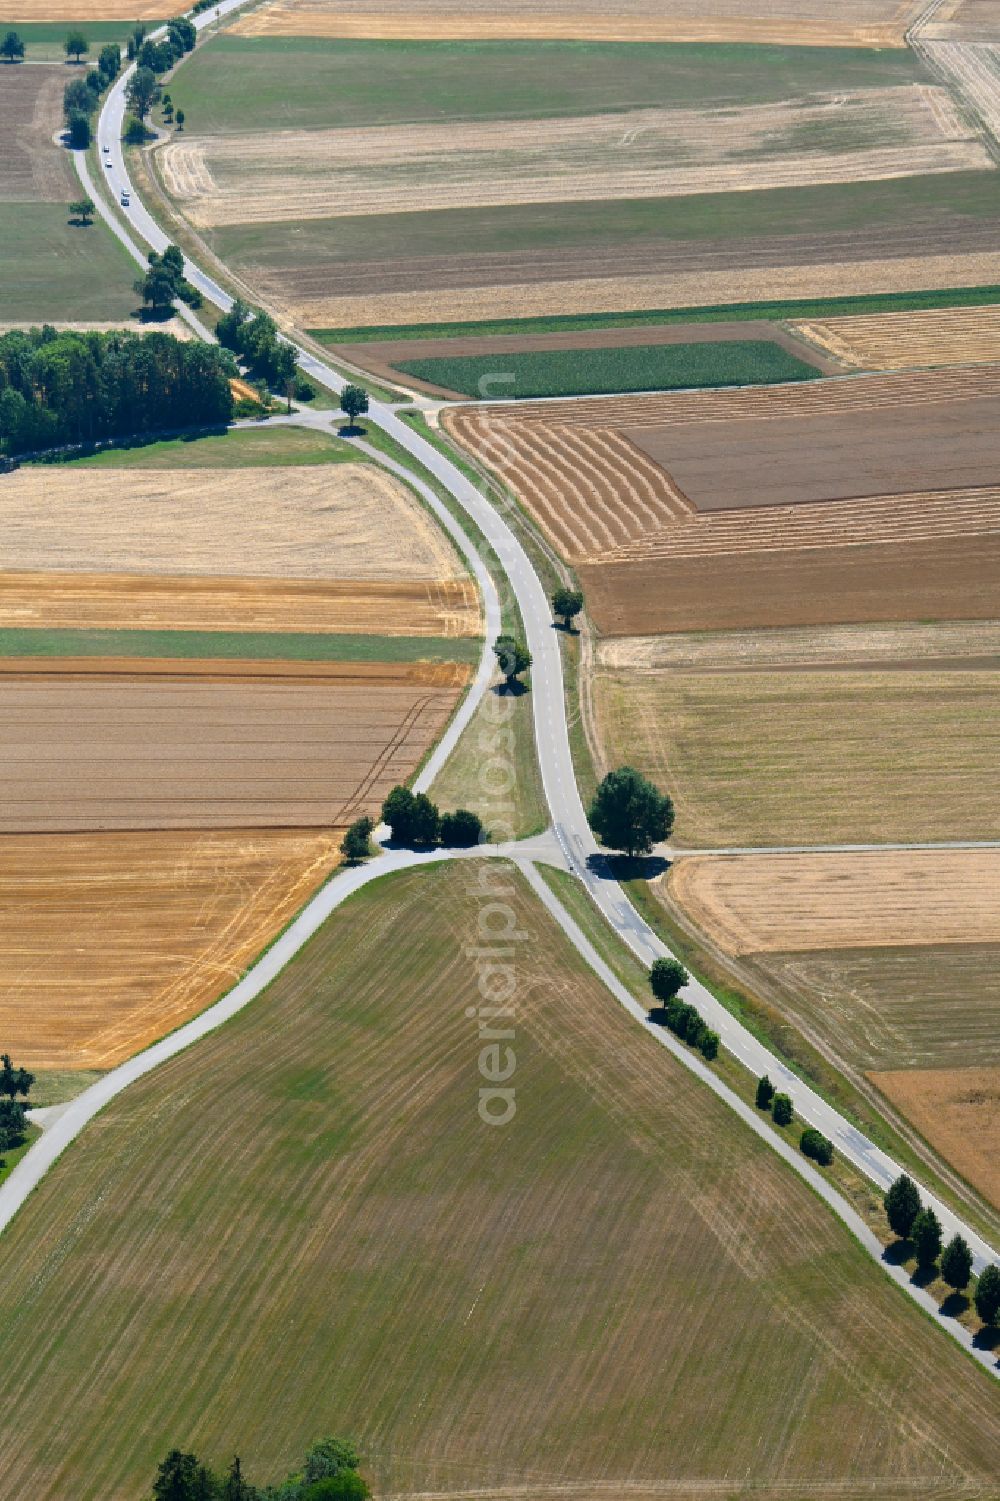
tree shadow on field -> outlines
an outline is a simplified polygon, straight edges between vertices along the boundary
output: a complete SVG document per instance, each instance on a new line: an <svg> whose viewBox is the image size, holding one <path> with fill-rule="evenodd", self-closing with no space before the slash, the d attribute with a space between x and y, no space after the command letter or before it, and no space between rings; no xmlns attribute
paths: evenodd
<svg viewBox="0 0 1000 1501"><path fill-rule="evenodd" d="M623 882L638 880L651 881L664 874L670 867L670 861L659 855L645 855L629 856L624 854L599 852L589 856L587 862L589 869L600 878Z"/></svg>
<svg viewBox="0 0 1000 1501"><path fill-rule="evenodd" d="M553 620L552 625L553 629L570 636L576 636L580 635L579 629L573 626L571 622L569 623L559 620Z"/></svg>
<svg viewBox="0 0 1000 1501"><path fill-rule="evenodd" d="M911 1274L910 1281L912 1285L918 1288L927 1288L939 1275L936 1263L922 1266L918 1265Z"/></svg>
<svg viewBox="0 0 1000 1501"><path fill-rule="evenodd" d="M973 1344L975 1348L992 1351L997 1349L1000 1344L1000 1327L993 1325L985 1325L974 1335Z"/></svg>
<svg viewBox="0 0 1000 1501"><path fill-rule="evenodd" d="M914 1247L910 1239L897 1239L888 1245L883 1252L882 1259L891 1266L902 1266L914 1257Z"/></svg>
<svg viewBox="0 0 1000 1501"><path fill-rule="evenodd" d="M343 438L356 437L366 435L367 429L359 424L349 422L342 425L338 428L338 436Z"/></svg>
<svg viewBox="0 0 1000 1501"><path fill-rule="evenodd" d="M969 1297L961 1292L955 1291L947 1296L940 1306L940 1311L944 1316L957 1319L967 1312L971 1305Z"/></svg>
<svg viewBox="0 0 1000 1501"><path fill-rule="evenodd" d="M509 682L505 680L495 685L491 691L498 696L519 698L529 692L529 686L519 680L514 680Z"/></svg>

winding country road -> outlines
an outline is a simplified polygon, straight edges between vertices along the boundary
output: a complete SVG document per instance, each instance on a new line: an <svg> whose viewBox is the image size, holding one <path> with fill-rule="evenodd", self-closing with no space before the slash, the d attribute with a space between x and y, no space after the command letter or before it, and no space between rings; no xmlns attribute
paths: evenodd
<svg viewBox="0 0 1000 1501"><path fill-rule="evenodd" d="M523 546L498 508L443 454L400 419L391 407L372 401L369 417L441 484L477 526L500 561L518 601L532 658L531 687L538 762L560 860L580 881L611 928L645 966L670 953L610 876L585 816L572 761L566 713L560 641L545 591ZM377 876L442 856L387 852L366 867L341 871L317 895L282 937L227 996L178 1031L109 1074L60 1111L0 1188L0 1231L52 1163L85 1123L121 1089L231 1016L261 990L343 899ZM777 1135L690 1051L663 1028L652 1026L639 1002L619 983L530 863L540 846L491 852L512 857L577 949L641 1026L695 1073L814 1188L887 1273L990 1372L1000 1372L995 1354L973 1346L970 1336L955 1320L942 1318L929 1295L913 1285L904 1271L882 1260L882 1248L850 1205L802 1155ZM902 1169L794 1074L695 980L684 991L721 1038L722 1045L756 1076L766 1073L792 1097L798 1120L817 1127L880 1190L888 1186ZM129 70L114 84L96 128L99 152L108 144L113 165L105 174L117 200L127 187L132 205L124 214L132 234L96 193L90 192L111 229L141 263L145 258L136 240L161 251L169 241L136 196L122 159L120 135ZM437 496L404 468L369 450L418 489L469 560L484 594L488 628L483 660L470 694L418 781L427 786L488 687L491 643L500 623L496 592L476 549ZM977 1271L998 1254L951 1210L923 1189L922 1198L938 1211L946 1239L958 1231L969 1241ZM337 392L347 383L336 370L296 344L301 369ZM190 261L185 274L207 299L224 310L232 304L228 293ZM75 154L83 185L92 191L85 157ZM193 18L199 29L214 20L215 11ZM223 15L243 0L221 0Z"/></svg>

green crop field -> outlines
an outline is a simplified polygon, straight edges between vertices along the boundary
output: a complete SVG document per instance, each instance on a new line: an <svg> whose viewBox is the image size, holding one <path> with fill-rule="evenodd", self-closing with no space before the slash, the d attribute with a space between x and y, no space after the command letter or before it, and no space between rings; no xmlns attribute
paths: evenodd
<svg viewBox="0 0 1000 1501"><path fill-rule="evenodd" d="M351 40L304 37L248 37L223 35L185 64L176 92L198 134L301 128L342 127L445 120L539 118L644 108L748 105L804 96L827 90L851 90L904 84L924 78L917 57L908 51L766 46L645 44L515 41L459 42Z"/></svg>
<svg viewBox="0 0 1000 1501"><path fill-rule="evenodd" d="M189 468L233 468L275 465L281 466L310 465L333 462L369 462L366 454L346 442L321 431L282 425L271 425L267 421L249 428L232 428L222 432L133 444L128 447L110 447L94 454L70 461L74 467Z"/></svg>
<svg viewBox="0 0 1000 1501"><path fill-rule="evenodd" d="M493 378L487 395L519 398L560 396L786 382L817 378L821 372L775 344L761 339L593 349L555 350L543 352L395 361L395 369L468 396L480 396L482 377Z"/></svg>
<svg viewBox="0 0 1000 1501"><path fill-rule="evenodd" d="M803 671L598 673L595 687L599 723L610 765L629 761L670 791L678 811L674 837L680 847L704 848L731 846L996 838L1000 822L1000 792L992 768L996 765L1000 674L992 670L884 672L816 669Z"/></svg>
<svg viewBox="0 0 1000 1501"><path fill-rule="evenodd" d="M997 304L1000 300L1000 286L983 286L866 296L706 305L687 308L638 310L622 312L457 322L308 329L312 337L327 345L432 338L554 333L633 327L735 321L790 320Z"/></svg>
<svg viewBox="0 0 1000 1501"><path fill-rule="evenodd" d="M989 1379L894 1289L814 1195L604 993L512 871L464 863L390 877L354 897L245 1013L113 1101L53 1168L0 1241L0 1327L5 1355L0 1494L49 1501L141 1496L168 1446L192 1447L217 1464L239 1451L249 1474L276 1479L317 1435L335 1430L357 1438L377 1494L530 1495L730 1496L987 1497L993 1493L1000 1420ZM476 974L467 952L499 883L516 932L514 1009L516 1114L504 1129L480 1122Z"/></svg>
<svg viewBox="0 0 1000 1501"><path fill-rule="evenodd" d="M480 643L466 638L386 636L359 634L229 631L0 628L0 657L117 657L275 661L478 661Z"/></svg>
<svg viewBox="0 0 1000 1501"><path fill-rule="evenodd" d="M57 323L61 320L97 321L126 319L136 308L138 300L132 286L137 270L127 253L99 218L86 228L71 226L67 207L58 203L6 203L0 216L0 317L5 321L29 321Z"/></svg>

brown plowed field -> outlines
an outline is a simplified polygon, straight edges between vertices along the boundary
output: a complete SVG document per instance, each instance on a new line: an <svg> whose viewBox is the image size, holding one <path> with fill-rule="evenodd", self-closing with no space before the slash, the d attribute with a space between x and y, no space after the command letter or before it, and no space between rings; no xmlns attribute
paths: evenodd
<svg viewBox="0 0 1000 1501"><path fill-rule="evenodd" d="M1000 1068L960 1068L924 1070L898 1070L869 1073L869 1078L912 1123L929 1144L947 1160L989 1201L1000 1208L1000 1152L996 1149L1000 1136Z"/></svg>
<svg viewBox="0 0 1000 1501"><path fill-rule="evenodd" d="M932 85L908 85L725 109L652 109L562 118L436 123L175 138L157 155L165 187L197 228L288 219L290 174L296 220L535 203L674 197L698 193L776 189L990 168L993 164L979 135L957 113L948 93Z"/></svg>
<svg viewBox="0 0 1000 1501"><path fill-rule="evenodd" d="M578 567L592 615L604 634L651 634L667 630L823 623L827 621L993 617L1000 570L1000 484L948 486L951 470L938 467L939 491L907 488L927 465L910 466L905 442L891 451L890 433L905 426L913 443L924 430L938 434L927 460L944 466L951 452L956 480L969 453L968 425L981 428L981 475L1000 474L1000 443L990 422L1000 397L1000 366L932 371L756 389L460 408L444 415L447 431L504 479L557 548ZM810 485L836 493L842 464L849 460L867 484L884 474L885 493L840 500L809 500ZM729 503L740 497L721 493L734 472L746 483L753 508L696 513L698 495ZM686 456L698 483L679 483L671 468L673 451ZM827 442L826 475L814 473L816 432L821 429ZM655 436L657 461L641 449ZM868 457L858 448L867 427ZM770 504L775 495L795 503Z"/></svg>
<svg viewBox="0 0 1000 1501"><path fill-rule="evenodd" d="M480 633L479 603L474 584L468 578L420 581L252 579L114 574L27 572L0 572L0 628L19 627L254 631L461 637Z"/></svg>
<svg viewBox="0 0 1000 1501"><path fill-rule="evenodd" d="M403 377L393 362L442 357L497 355L554 350L616 348L683 343L765 340L779 345L800 359L829 374L843 373L843 361L790 334L777 324L752 319L747 322L635 326L553 334L477 336L393 340L342 344L331 346L341 357L360 365L380 379L391 381L405 380L406 385L440 394L443 389L407 374Z"/></svg>
<svg viewBox="0 0 1000 1501"><path fill-rule="evenodd" d="M97 469L75 470L22 468L0 483L0 533L4 537L3 567L20 572L62 570L96 574L112 572L268 579L435 580L462 577L464 570L445 535L404 485L372 464L329 465L208 470Z"/></svg>
<svg viewBox="0 0 1000 1501"><path fill-rule="evenodd" d="M728 954L875 946L892 947L925 944L932 930L935 944L1000 942L1000 906L995 895L1000 884L1000 849L960 851L947 850L687 857L676 862L665 879L674 900Z"/></svg>
<svg viewBox="0 0 1000 1501"><path fill-rule="evenodd" d="M0 955L4 972L0 990L0 1031L6 1047L29 1068L112 1068L217 999L279 931L339 861L339 832L256 831L227 833L157 832L0 836Z"/></svg>
<svg viewBox="0 0 1000 1501"><path fill-rule="evenodd" d="M0 64L0 203L21 202L67 202L72 197L75 178L72 173L68 154L53 143L53 136L62 124L62 94L69 75L65 67L58 64L29 66ZM5 31L8 24L4 21L0 25Z"/></svg>
<svg viewBox="0 0 1000 1501"><path fill-rule="evenodd" d="M592 0L546 0L541 6L518 0L499 8L486 0L384 0L359 8L334 5L331 0L274 0L238 22L235 31L250 36L300 35L441 40L526 38L539 40L572 39L599 41L743 42L841 46L902 46L906 28L921 8L921 0L840 0L833 14L828 0L779 0L673 0L668 7L654 0L615 0L611 4Z"/></svg>
<svg viewBox="0 0 1000 1501"><path fill-rule="evenodd" d="M798 332L849 365L891 370L919 367L992 362L1000 360L1000 308L993 306L841 317L795 324Z"/></svg>
<svg viewBox="0 0 1000 1501"><path fill-rule="evenodd" d="M0 833L244 827L343 826L362 813L375 811L392 785L407 779L446 723L468 670L455 664L328 663L302 677L299 663L280 681L282 664L266 663L256 681L241 662L231 674L225 664L157 662L143 672L60 674L57 663L0 677L0 748L7 786L0 816Z"/></svg>

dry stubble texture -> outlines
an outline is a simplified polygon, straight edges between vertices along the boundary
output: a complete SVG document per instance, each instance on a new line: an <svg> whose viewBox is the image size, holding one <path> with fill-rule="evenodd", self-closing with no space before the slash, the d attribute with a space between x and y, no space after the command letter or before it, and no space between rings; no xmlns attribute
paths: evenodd
<svg viewBox="0 0 1000 1501"><path fill-rule="evenodd" d="M884 851L868 853L759 855L684 858L673 865L666 880L672 898L729 955L867 946L909 946L926 943L931 931L936 944L1000 942L1000 906L995 897L1000 878L1000 849L965 851Z"/></svg>
<svg viewBox="0 0 1000 1501"><path fill-rule="evenodd" d="M68 154L54 143L53 136L63 125L62 104L63 89L71 74L61 65L18 65L0 64L0 203L29 202L69 202L76 179L70 170ZM6 22L0 22L1 35L8 29Z"/></svg>
<svg viewBox="0 0 1000 1501"><path fill-rule="evenodd" d="M7 1048L30 1069L109 1069L188 1019L222 994L339 862L338 833L234 832L0 836L0 948L4 977L0 993L0 1030Z"/></svg>
<svg viewBox="0 0 1000 1501"><path fill-rule="evenodd" d="M919 366L951 365L1000 361L1000 307L985 306L976 308L946 309L844 317L796 323L797 331L847 363L870 368L891 370Z"/></svg>
<svg viewBox="0 0 1000 1501"><path fill-rule="evenodd" d="M841 0L834 9L822 0L673 0L669 7L647 0L550 0L541 5L519 0L500 8L489 0L387 0L361 8L336 6L329 0L274 0L237 23L236 30L245 35L303 35L446 40L495 38L781 43L795 45L903 45L905 29L921 8L920 0Z"/></svg>
<svg viewBox="0 0 1000 1501"><path fill-rule="evenodd" d="M912 1123L925 1139L994 1205L1000 1208L1000 1153L996 1150L1000 1132L1000 1068L964 1068L960 1069L902 1070L870 1073L869 1078Z"/></svg>
<svg viewBox="0 0 1000 1501"><path fill-rule="evenodd" d="M611 1000L523 886L502 894L529 940L516 947L516 1116L505 1130L482 1126L477 1113L479 1040L464 1008L482 1003L468 955L485 901L473 865L398 875L351 900L251 1008L113 1102L56 1165L0 1242L0 1335L6 1355L0 1428L2 1501L134 1501L172 1443L222 1465L236 1449L254 1478L277 1480L320 1433L347 1432L357 1440L378 1496L539 1497L544 1501L718 1497L749 1490L763 1501L989 1497L1000 1426L991 1383L887 1282L815 1196Z"/></svg>
<svg viewBox="0 0 1000 1501"><path fill-rule="evenodd" d="M165 186L198 228L273 220L302 219L577 200L655 198L721 191L745 191L989 168L993 162L975 131L961 120L944 89L918 84L734 109L647 109L617 114L559 118L377 127L175 139L158 156Z"/></svg>
<svg viewBox="0 0 1000 1501"><path fill-rule="evenodd" d="M329 466L222 470L95 469L87 472L23 469L5 479L0 495L0 530L4 536L4 569L227 576L259 578L436 580L461 577L464 569L441 531L405 486L373 465L338 464Z"/></svg>

